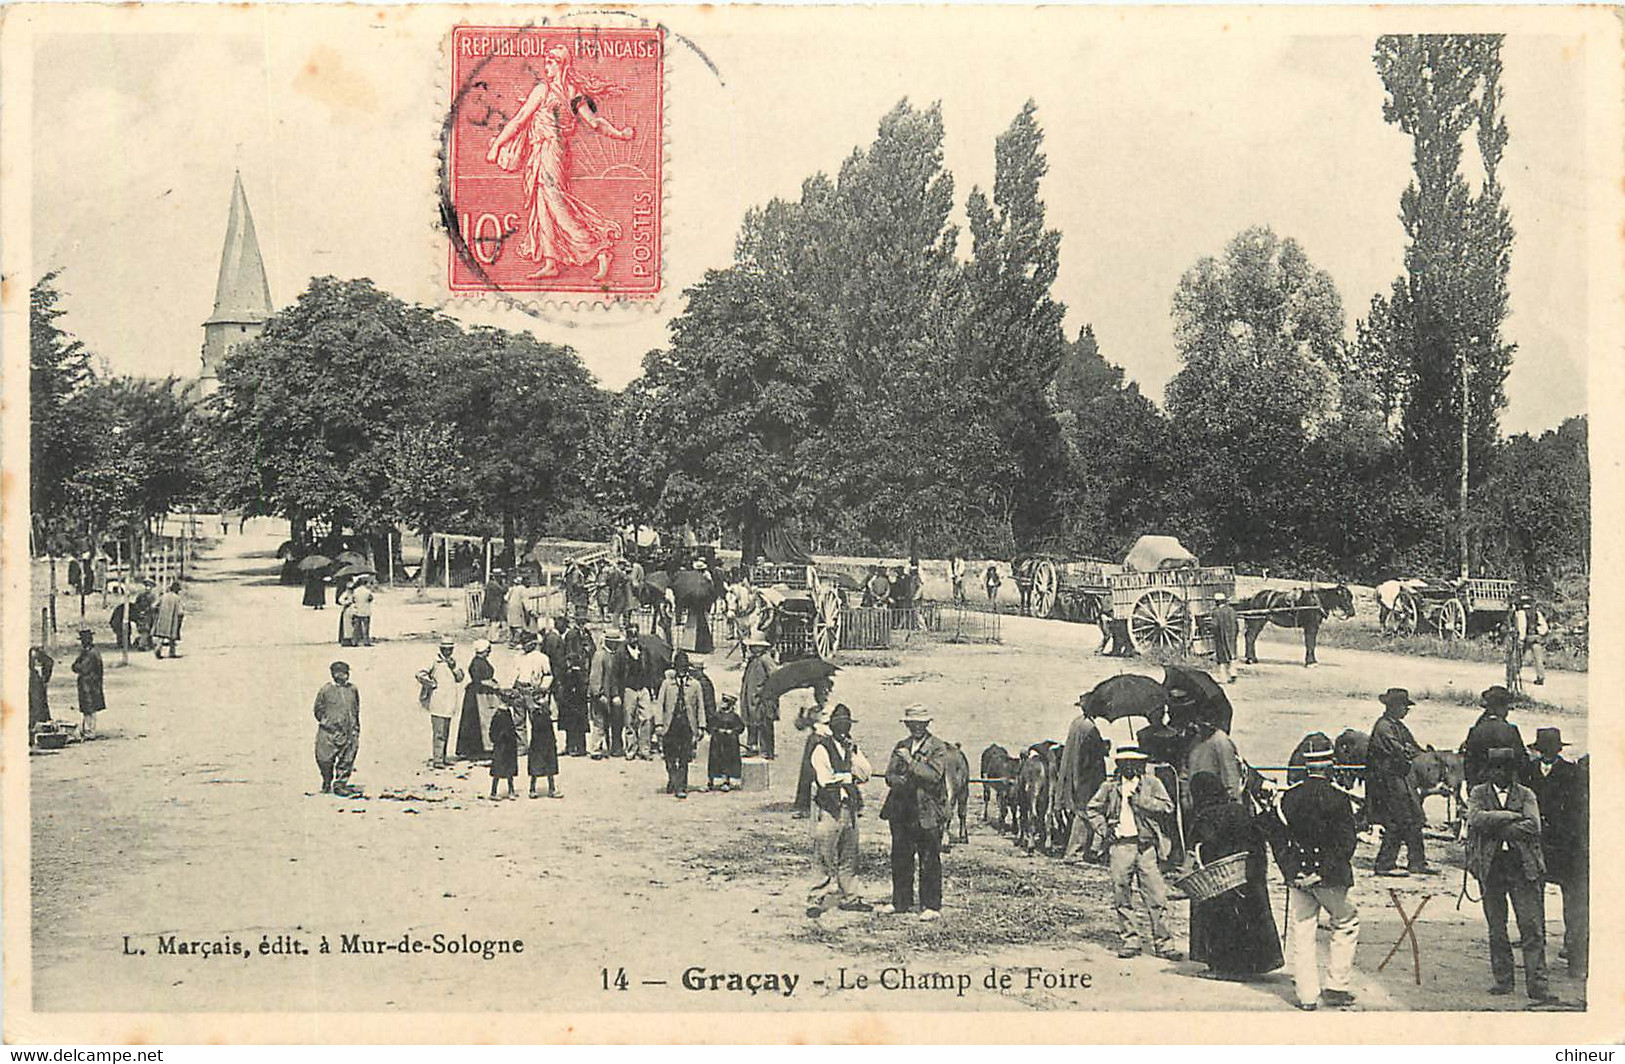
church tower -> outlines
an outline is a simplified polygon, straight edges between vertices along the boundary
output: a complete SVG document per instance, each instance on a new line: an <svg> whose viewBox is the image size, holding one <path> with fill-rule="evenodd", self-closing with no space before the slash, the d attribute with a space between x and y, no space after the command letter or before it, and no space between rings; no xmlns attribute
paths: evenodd
<svg viewBox="0 0 1625 1064"><path fill-rule="evenodd" d="M216 375L217 367L231 348L260 334L273 310L267 278L246 196L239 172L235 177L213 311L205 323L200 388L206 397L218 387Z"/></svg>

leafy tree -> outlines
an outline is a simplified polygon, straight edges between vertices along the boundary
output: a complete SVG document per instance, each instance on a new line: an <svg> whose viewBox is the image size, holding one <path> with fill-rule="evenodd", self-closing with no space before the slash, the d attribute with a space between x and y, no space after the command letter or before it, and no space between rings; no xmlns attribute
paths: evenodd
<svg viewBox="0 0 1625 1064"><path fill-rule="evenodd" d="M1122 368L1104 359L1091 327L1085 325L1076 340L1067 345L1050 392L1068 452L1069 468L1059 505L1065 524L1057 546L1069 553L1109 558L1121 557L1139 534L1160 530L1177 503L1169 495L1171 471L1167 462L1167 424L1153 403L1140 392L1137 383L1126 381Z"/></svg>
<svg viewBox="0 0 1625 1064"><path fill-rule="evenodd" d="M1167 387L1167 407L1171 422L1169 446L1186 491L1186 534L1194 549L1257 564L1290 546L1292 522L1272 516L1294 506L1311 487L1303 479L1305 449L1333 425L1341 394L1334 367L1344 364L1342 300L1328 274L1314 267L1298 244L1257 226L1233 237L1220 259L1204 258L1184 274L1173 300L1176 339L1182 367Z"/></svg>
<svg viewBox="0 0 1625 1064"><path fill-rule="evenodd" d="M46 524L66 516L69 506L66 486L69 476L86 461L94 445L87 425L75 419L69 408L72 396L92 379L89 349L57 323L66 312L61 306L62 296L56 285L61 271L52 271L40 279L30 292L30 509L42 533Z"/></svg>
<svg viewBox="0 0 1625 1064"><path fill-rule="evenodd" d="M1428 488L1444 496L1453 491L1460 471L1463 412L1462 375L1467 372L1468 463L1473 482L1482 479L1495 444L1500 410L1505 406L1504 383L1514 351L1499 335L1507 311L1506 280L1514 235L1497 176L1508 133L1501 114L1499 35L1389 35L1379 38L1373 58L1386 90L1383 117L1413 139L1413 179L1401 198L1400 217L1406 232L1405 275L1397 284L1390 304L1393 342L1411 357L1404 421L1405 450L1413 471ZM1484 179L1476 197L1461 169L1463 139L1474 127Z"/></svg>
<svg viewBox="0 0 1625 1064"><path fill-rule="evenodd" d="M364 279L347 281L323 277L314 279L294 304L272 317L261 336L232 350L219 366L219 392L210 400L218 421L212 437L219 452L217 467L236 472L218 491L247 512L286 515L300 536L306 521L316 517L336 530L346 527L375 534L395 519L384 444L421 417L420 384L453 353L460 332L454 323L427 308L407 304Z"/></svg>
<svg viewBox="0 0 1625 1064"><path fill-rule="evenodd" d="M540 530L549 518L585 496L593 423L606 403L590 373L571 349L537 341L531 334L480 327L450 346L434 385L433 415L456 428L462 455L468 459L468 474L484 512L499 526L508 552L513 554L519 529Z"/></svg>
<svg viewBox="0 0 1625 1064"><path fill-rule="evenodd" d="M1003 498L1005 534L1014 544L1026 543L1052 522L1066 459L1057 422L1048 401L1048 385L1055 377L1066 341L1061 328L1065 308L1050 297L1059 264L1060 232L1045 227L1045 209L1038 186L1048 169L1034 102L1029 99L995 145L995 179L991 203L982 189L972 190L967 209L974 253L964 281L967 301L962 378L971 390L988 400L986 444L992 458L989 480Z"/></svg>
<svg viewBox="0 0 1625 1064"><path fill-rule="evenodd" d="M449 424L428 424L398 430L379 444L379 458L387 486L386 505L410 529L417 531L426 550L434 533L459 527L457 523L478 506L467 471L469 463L462 451L457 431ZM418 572L418 587L426 587L429 567L426 557Z"/></svg>

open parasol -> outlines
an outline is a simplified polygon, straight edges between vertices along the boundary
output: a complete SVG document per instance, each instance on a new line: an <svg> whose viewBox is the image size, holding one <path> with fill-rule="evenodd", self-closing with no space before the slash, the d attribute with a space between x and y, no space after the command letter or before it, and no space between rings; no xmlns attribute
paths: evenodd
<svg viewBox="0 0 1625 1064"><path fill-rule="evenodd" d="M353 550L346 550L339 553L336 559L337 563L341 565L355 565L359 566L370 567L365 555Z"/></svg>
<svg viewBox="0 0 1625 1064"><path fill-rule="evenodd" d="M1155 712L1166 706L1168 701L1167 689L1151 677L1135 674L1124 674L1107 678L1083 697L1083 710L1091 717L1113 721L1132 716L1149 718Z"/></svg>
<svg viewBox="0 0 1625 1064"><path fill-rule="evenodd" d="M371 565L363 564L345 564L333 574L336 579L350 578L361 575L376 575L376 571Z"/></svg>
<svg viewBox="0 0 1625 1064"><path fill-rule="evenodd" d="M1195 720L1206 721L1229 733L1234 710L1221 686L1206 672L1189 666L1166 665L1163 686L1167 688L1170 724L1177 726Z"/></svg>
<svg viewBox="0 0 1625 1064"><path fill-rule="evenodd" d="M333 564L332 559L320 554L309 554L299 561L297 568L301 571L308 572L321 570L327 568Z"/></svg>
<svg viewBox="0 0 1625 1064"><path fill-rule="evenodd" d="M717 599L718 593L708 571L689 569L678 572L671 579L671 589L677 603L685 608L707 608Z"/></svg>
<svg viewBox="0 0 1625 1064"><path fill-rule="evenodd" d="M769 673L763 682L761 697L766 700L773 700L792 690L817 687L821 684L831 684L838 665L816 658L808 658L785 664Z"/></svg>

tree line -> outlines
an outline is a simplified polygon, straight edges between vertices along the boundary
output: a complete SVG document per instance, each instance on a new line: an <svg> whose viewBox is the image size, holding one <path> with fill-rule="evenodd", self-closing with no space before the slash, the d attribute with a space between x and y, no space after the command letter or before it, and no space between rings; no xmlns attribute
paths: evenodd
<svg viewBox="0 0 1625 1064"><path fill-rule="evenodd" d="M1395 195L1408 242L1401 271L1350 331L1338 288L1294 238L1254 225L1191 264L1169 298L1178 368L1159 409L1110 359L1087 324L1069 337L1053 290L1062 237L1045 223L1043 130L1030 100L995 140L992 189L973 188L964 200L968 242L951 219L958 199L944 160L941 107L899 102L832 174L811 174L795 199L777 199L747 212L732 261L687 289L667 345L646 354L640 375L620 393L602 389L573 350L500 329L470 328L357 280L319 279L220 365L218 395L178 414L192 442L186 472L162 488L323 527L471 532L516 541L549 534L599 539L620 523L721 525L749 551L772 525L792 525L825 552L1005 556L1032 549L1115 559L1142 532L1175 533L1207 560L1306 576L1370 580L1388 572L1451 573L1465 545L1471 570L1548 584L1589 568L1589 481L1584 417L1539 436L1500 437L1505 377L1516 350L1502 335L1513 232L1498 171L1509 133L1501 111L1500 38L1492 36L1383 36L1373 58L1387 95L1382 117L1414 142L1414 179ZM113 386L73 367L75 343L47 320L45 354L35 333L35 513L100 513L165 503L158 494L136 503L77 466L82 452L56 443L66 424L98 416L84 395ZM1460 505L1464 437L1468 505Z"/></svg>

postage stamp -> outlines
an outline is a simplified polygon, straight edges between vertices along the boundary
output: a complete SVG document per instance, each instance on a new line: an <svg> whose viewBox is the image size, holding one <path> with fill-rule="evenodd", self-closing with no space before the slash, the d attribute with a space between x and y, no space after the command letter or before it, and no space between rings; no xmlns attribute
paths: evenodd
<svg viewBox="0 0 1625 1064"><path fill-rule="evenodd" d="M454 293L545 292L590 294L617 299L651 297L660 291L662 278L663 30L659 28L458 26L452 33L453 95L447 128L443 211L447 228L449 285Z"/></svg>

